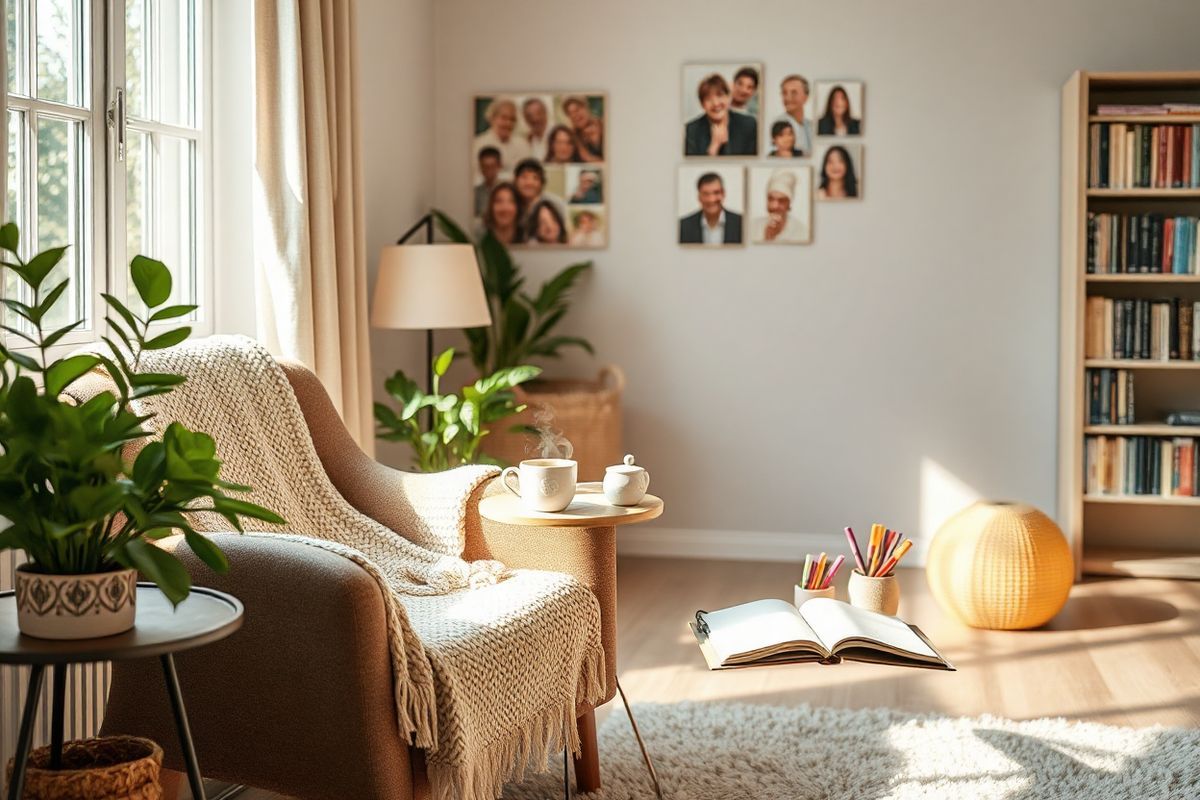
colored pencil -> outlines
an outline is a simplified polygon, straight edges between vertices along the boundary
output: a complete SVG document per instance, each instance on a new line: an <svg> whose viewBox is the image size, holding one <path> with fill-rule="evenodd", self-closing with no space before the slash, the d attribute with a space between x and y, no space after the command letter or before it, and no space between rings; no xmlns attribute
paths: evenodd
<svg viewBox="0 0 1200 800"><path fill-rule="evenodd" d="M812 564L812 558L811 554L806 554L804 569L803 569L801 586L807 589L809 584L810 578L811 577L810 572Z"/></svg>
<svg viewBox="0 0 1200 800"><path fill-rule="evenodd" d="M827 554L823 551L820 555L814 574L811 588L815 590L820 588L824 578L824 571L827 561Z"/></svg>
<svg viewBox="0 0 1200 800"><path fill-rule="evenodd" d="M853 531L850 527L845 527L844 530L850 545L851 552L860 571L866 575L866 566L863 560L862 554Z"/></svg>
<svg viewBox="0 0 1200 800"><path fill-rule="evenodd" d="M881 566L877 576L881 577L887 576L895 567L912 546L912 539L905 539L896 549L892 557Z"/></svg>
<svg viewBox="0 0 1200 800"><path fill-rule="evenodd" d="M878 524L873 524L869 546L868 561L868 575L873 575L878 564L878 560L879 552L882 541L882 532L883 526Z"/></svg>
<svg viewBox="0 0 1200 800"><path fill-rule="evenodd" d="M830 568L826 577L820 588L822 589L826 589L830 587L834 578L845 560L845 555L838 555Z"/></svg>

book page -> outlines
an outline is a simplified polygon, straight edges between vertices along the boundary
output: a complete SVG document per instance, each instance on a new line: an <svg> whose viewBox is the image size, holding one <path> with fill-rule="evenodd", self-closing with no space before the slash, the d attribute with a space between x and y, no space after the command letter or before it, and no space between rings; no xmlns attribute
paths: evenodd
<svg viewBox="0 0 1200 800"><path fill-rule="evenodd" d="M793 642L808 643L819 650L824 651L816 635L790 602L776 599L755 601L705 614L704 619L709 628L708 641L723 664L732 658L774 648L782 644Z"/></svg>
<svg viewBox="0 0 1200 800"><path fill-rule="evenodd" d="M896 651L913 655L918 658L943 661L905 622L897 618L860 609L843 602L826 598L816 598L805 603L800 612L811 628L830 651L835 651L839 644L851 639L856 639L879 643Z"/></svg>

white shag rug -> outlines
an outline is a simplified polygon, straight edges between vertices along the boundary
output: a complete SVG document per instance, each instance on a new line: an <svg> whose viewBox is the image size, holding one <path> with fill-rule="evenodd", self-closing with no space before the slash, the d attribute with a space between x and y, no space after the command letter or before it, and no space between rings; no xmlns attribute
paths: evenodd
<svg viewBox="0 0 1200 800"><path fill-rule="evenodd" d="M909 714L882 709L854 710L713 703L637 704L633 708L668 800L854 800L972 798L1004 800L1177 800L1200 798L1200 730L1166 728L1133 729L1056 719L1017 722L993 717L961 718ZM591 797L607 800L653 800L654 793L623 707L615 708L599 728L603 791ZM506 788L504 800L547 800L562 796L561 757L551 761L551 772Z"/></svg>

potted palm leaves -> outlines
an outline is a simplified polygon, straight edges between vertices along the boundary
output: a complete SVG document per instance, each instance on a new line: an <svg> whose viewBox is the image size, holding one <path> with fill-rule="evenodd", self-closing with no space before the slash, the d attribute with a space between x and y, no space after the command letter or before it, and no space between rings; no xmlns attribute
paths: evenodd
<svg viewBox="0 0 1200 800"><path fill-rule="evenodd" d="M223 481L213 438L173 421L158 440L151 441L146 418L133 409L135 401L169 392L184 380L184 376L139 371L142 353L178 345L190 335L190 327L166 328L161 324L190 315L195 305L168 305L173 280L163 263L137 255L130 264L130 279L144 308L132 309L113 295L103 295L110 313L103 349L55 357L56 346L83 321L46 331L49 313L66 291L70 280L49 281L67 248L54 247L25 260L20 256L18 227L11 223L0 227L0 267L14 274L24 288L20 298L3 298L8 346L0 339L0 516L9 522L0 533L0 550L22 550L27 559L15 575L19 625L23 633L43 638L72 639L112 635L134 626L136 576L139 571L176 604L188 596L191 577L174 555L152 544L154 540L180 531L199 559L218 572L229 568L223 552L190 525L185 513L203 508L219 513L240 531L239 516L283 523L282 519L267 509L233 496L251 489ZM76 382L98 367L106 371L117 391L102 391L81 404L65 396ZM143 445L132 462L124 454L133 444Z"/></svg>

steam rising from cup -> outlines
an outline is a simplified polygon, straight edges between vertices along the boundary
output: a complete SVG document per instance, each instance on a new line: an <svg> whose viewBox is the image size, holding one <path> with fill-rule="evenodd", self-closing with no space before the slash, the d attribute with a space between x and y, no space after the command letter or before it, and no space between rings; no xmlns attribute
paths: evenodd
<svg viewBox="0 0 1200 800"><path fill-rule="evenodd" d="M563 435L562 431L553 426L554 418L554 412L551 407L545 406L534 411L533 418L533 427L537 430L538 440L536 447L540 458L557 458L568 459L572 458L574 450L572 443Z"/></svg>

